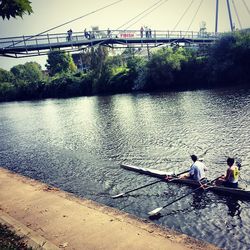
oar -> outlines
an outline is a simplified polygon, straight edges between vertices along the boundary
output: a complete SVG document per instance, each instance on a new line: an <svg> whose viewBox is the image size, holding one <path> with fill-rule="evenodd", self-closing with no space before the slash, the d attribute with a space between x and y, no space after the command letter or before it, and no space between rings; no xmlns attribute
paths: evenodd
<svg viewBox="0 0 250 250"><path fill-rule="evenodd" d="M163 179L159 180L158 180L148 184L141 186L129 191L127 191L123 193L121 193L113 196L111 197L115 199L116 198L118 198L124 196L124 195L135 191L141 189L155 184L163 181L165 179L161 180Z"/></svg>
<svg viewBox="0 0 250 250"><path fill-rule="evenodd" d="M186 173L190 171L191 170L186 170L177 174L172 175L174 176L179 176Z"/></svg>
<svg viewBox="0 0 250 250"><path fill-rule="evenodd" d="M213 148L209 148L205 150L204 153L199 156L199 158L201 158L205 156L210 149L211 149Z"/></svg>
<svg viewBox="0 0 250 250"><path fill-rule="evenodd" d="M110 196L114 199L122 197L127 194L138 190L144 188L155 184L160 182L165 181L164 177L163 179L155 181L151 183L138 187L132 190L127 191L113 196ZM185 173L189 171L190 170L185 170L187 171L184 171L180 173L179 173L176 175L174 176L178 176Z"/></svg>
<svg viewBox="0 0 250 250"><path fill-rule="evenodd" d="M168 206L169 206L174 203L186 197L194 192L195 192L203 187L202 185L197 188L191 191L175 200L161 207L159 207L149 212L148 214L151 216L157 215L160 211ZM218 177L211 181L205 184L207 184L212 183L221 177L220 175L219 177ZM207 189L210 187L206 188Z"/></svg>

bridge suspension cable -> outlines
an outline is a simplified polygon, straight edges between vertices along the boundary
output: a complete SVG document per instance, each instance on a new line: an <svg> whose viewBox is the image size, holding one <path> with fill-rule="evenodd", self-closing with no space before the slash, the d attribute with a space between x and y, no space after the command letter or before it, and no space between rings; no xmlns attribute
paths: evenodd
<svg viewBox="0 0 250 250"><path fill-rule="evenodd" d="M146 12L151 9L158 4L164 0L159 0L161 1L158 1L143 11L131 19L129 20L125 23L117 28L115 29L117 30L121 29L123 27L133 21L137 18L142 15Z"/></svg>
<svg viewBox="0 0 250 250"><path fill-rule="evenodd" d="M93 11L89 12L88 13L81 16L73 19L64 23L53 27L40 33L33 36L28 37L28 38L23 41L20 41L22 42L27 41L33 38L41 35L48 32L63 26L65 25L73 22L83 18L100 11L112 6L121 2L125 0L119 0L117 1L116 1L110 4L104 6ZM14 46L19 43L20 43L20 42L16 42L18 43L15 43L6 47L7 48L9 48Z"/></svg>
<svg viewBox="0 0 250 250"><path fill-rule="evenodd" d="M235 2L236 1L232 0L234 10L239 24L240 28L241 30L242 28L242 27L238 13L235 3Z"/></svg>
<svg viewBox="0 0 250 250"><path fill-rule="evenodd" d="M190 23L186 32L187 33L188 32L196 17L200 9L202 4L204 1L205 0L201 0L197 9Z"/></svg>
<svg viewBox="0 0 250 250"><path fill-rule="evenodd" d="M146 16L150 14L155 10L161 6L162 5L169 1L170 0L166 0L164 1L161 3L160 3L151 10L150 12L146 13L136 21L128 26L127 26L125 30L129 29L130 27L137 23Z"/></svg>
<svg viewBox="0 0 250 250"><path fill-rule="evenodd" d="M194 0L192 0L188 7L187 7L182 15L175 26L174 26L173 30L174 32L176 28L182 20L183 18L186 14L194 2Z"/></svg>
<svg viewBox="0 0 250 250"><path fill-rule="evenodd" d="M250 15L250 11L245 1L246 0L242 0L245 7L249 15Z"/></svg>

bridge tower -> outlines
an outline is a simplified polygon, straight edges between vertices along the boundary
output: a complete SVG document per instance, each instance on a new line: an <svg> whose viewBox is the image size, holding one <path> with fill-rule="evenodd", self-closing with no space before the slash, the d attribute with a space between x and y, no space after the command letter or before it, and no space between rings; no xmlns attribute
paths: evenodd
<svg viewBox="0 0 250 250"><path fill-rule="evenodd" d="M227 6L229 18L231 31L235 30L234 29L234 27L232 19L230 4L230 0L226 0L227 2ZM218 22L219 6L219 0L216 0L216 10L215 25L215 33L219 32L218 31Z"/></svg>
<svg viewBox="0 0 250 250"><path fill-rule="evenodd" d="M232 19L231 11L230 7L230 3L229 0L227 0L227 4L228 12L230 23L231 31L235 30L234 29Z"/></svg>
<svg viewBox="0 0 250 250"><path fill-rule="evenodd" d="M219 0L216 0L216 13L215 26L215 33L219 32L218 31L218 14Z"/></svg>

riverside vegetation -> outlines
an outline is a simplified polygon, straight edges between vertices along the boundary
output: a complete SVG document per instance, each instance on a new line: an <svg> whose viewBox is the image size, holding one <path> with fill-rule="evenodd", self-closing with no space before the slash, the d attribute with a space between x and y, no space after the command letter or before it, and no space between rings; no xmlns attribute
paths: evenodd
<svg viewBox="0 0 250 250"><path fill-rule="evenodd" d="M29 62L12 67L9 71L0 68L0 101L29 100L48 98L61 98L91 95L121 93L128 93L136 91L143 91L147 92L160 91L174 91L203 89L232 86L241 86L250 87L250 81L249 67L250 63L250 33L245 30L223 35L213 46L196 48L187 48L177 47L156 49L152 51L149 59L136 55L135 50L131 49L127 49L120 55L110 56L107 47L100 47L92 48L82 54L81 58L85 68L84 72L77 71L71 55L66 53L55 50L49 53L46 66L47 70L45 73L37 62Z"/></svg>
<svg viewBox="0 0 250 250"><path fill-rule="evenodd" d="M23 250L32 250L32 247L29 247L25 241L26 240L22 237L18 235L7 226L3 224L0 223L0 249L7 250L16 250L14 249Z"/></svg>

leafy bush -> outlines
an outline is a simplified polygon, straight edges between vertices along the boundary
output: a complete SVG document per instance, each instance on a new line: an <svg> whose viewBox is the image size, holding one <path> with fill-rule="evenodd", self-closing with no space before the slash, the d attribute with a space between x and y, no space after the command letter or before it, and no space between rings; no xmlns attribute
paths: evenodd
<svg viewBox="0 0 250 250"><path fill-rule="evenodd" d="M15 84L13 84L9 82L1 82L0 85L0 101L6 101L15 100L16 96L16 89L14 85Z"/></svg>

